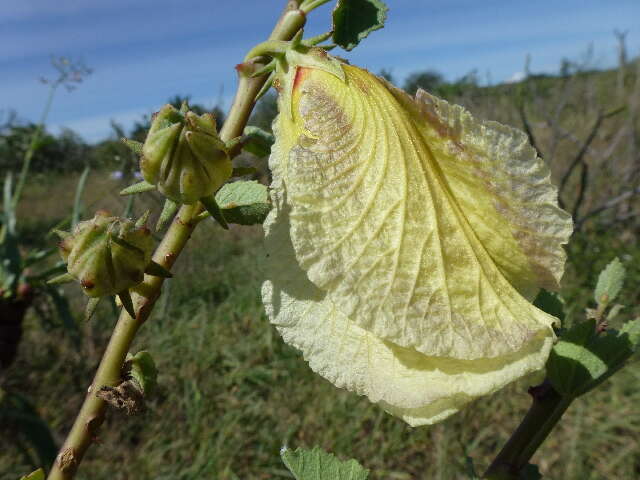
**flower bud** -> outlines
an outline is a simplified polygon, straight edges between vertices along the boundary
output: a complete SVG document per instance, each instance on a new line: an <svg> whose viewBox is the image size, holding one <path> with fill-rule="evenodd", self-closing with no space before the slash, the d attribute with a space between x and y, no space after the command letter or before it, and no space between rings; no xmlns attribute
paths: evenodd
<svg viewBox="0 0 640 480"><path fill-rule="evenodd" d="M171 105L166 105L155 115L143 147L140 168L145 181L157 186L158 190L168 198L178 203L191 204L203 197L211 195L231 177L232 165L224 143L218 137L215 119L211 114L198 115L190 111L183 112L177 110Z"/></svg>
<svg viewBox="0 0 640 480"><path fill-rule="evenodd" d="M144 226L138 227L130 220L111 216L108 212L98 211L93 219L79 223L70 235L60 242L59 247L60 253L67 266L69 274L80 282L86 295L90 297L99 297L117 294L140 283L144 277L144 272L151 260L153 241L149 229Z"/></svg>

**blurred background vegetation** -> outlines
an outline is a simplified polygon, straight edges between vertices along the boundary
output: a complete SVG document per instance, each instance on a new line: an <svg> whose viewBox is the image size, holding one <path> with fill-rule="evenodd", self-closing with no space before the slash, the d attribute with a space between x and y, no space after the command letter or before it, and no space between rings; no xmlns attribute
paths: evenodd
<svg viewBox="0 0 640 480"><path fill-rule="evenodd" d="M227 232L205 221L176 267L177 277L166 284L163 298L136 340L136 350L146 349L153 353L160 371L159 391L141 417L126 418L120 414L110 415L77 478L120 480L132 478L177 479L254 479L291 478L279 461L280 446L320 446L344 458L353 457L372 470L372 479L462 479L466 455L472 456L480 469L487 465L519 421L529 404L524 381L482 400L435 427L412 429L362 398L337 389L311 371L298 352L284 344L267 321L260 302L262 271L261 228L237 227ZM618 68L604 71L591 69L588 58L579 62L564 60L556 75L538 75L527 71L521 82L481 87L475 71L454 82L446 82L438 72L427 70L414 73L401 86L412 94L420 87L466 107L477 116L522 128L551 168L563 207L573 214L577 227L569 248L569 263L562 293L568 312L567 322L584 317L598 272L617 255L629 272L622 302L630 306L621 312L621 321L640 316L640 60L628 59L621 42ZM19 394L25 405L0 403L0 480L13 480L47 458L47 445L34 444L29 432L38 437L38 430L17 429L38 415L51 427L52 441L60 443L70 427L92 377L116 318L112 306L105 305L89 323L81 322L84 298L73 285L66 290L76 319L74 327L57 321L44 322L37 296L25 322L25 332L14 362L0 373L0 388ZM99 208L121 214L126 204L116 193L136 174L137 160L118 138L125 136L142 141L150 120L145 116L129 132L114 123L112 137L90 146L71 131L42 135L33 160L33 171L18 212L24 248L50 247L54 241L48 232L69 216L78 179L85 166L91 167L82 201L85 219ZM533 460L550 479L640 479L640 371L635 364L613 377L600 388L577 401ZM21 123L19 113L8 113L0 123L0 172L18 171L36 125ZM251 123L269 129L276 112L275 95L269 94L259 103ZM161 198L148 193L132 205L135 216L150 208L159 213ZM268 183L266 160L243 156L235 162L259 166L256 178ZM378 72L393 84L392 70ZM178 107L183 97L169 100ZM218 125L224 115L217 109Z"/></svg>

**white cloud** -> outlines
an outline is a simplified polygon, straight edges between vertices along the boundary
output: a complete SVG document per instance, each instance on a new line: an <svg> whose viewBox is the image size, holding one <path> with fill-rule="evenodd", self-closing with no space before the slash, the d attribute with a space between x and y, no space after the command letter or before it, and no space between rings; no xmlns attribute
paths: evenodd
<svg viewBox="0 0 640 480"><path fill-rule="evenodd" d="M521 81L525 79L526 78L526 74L521 71L513 73L509 78L505 79L505 83L516 83Z"/></svg>

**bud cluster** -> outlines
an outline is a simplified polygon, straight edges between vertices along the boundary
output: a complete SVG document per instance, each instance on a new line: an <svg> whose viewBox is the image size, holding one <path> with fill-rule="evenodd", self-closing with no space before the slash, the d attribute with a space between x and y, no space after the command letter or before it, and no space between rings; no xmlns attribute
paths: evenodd
<svg viewBox="0 0 640 480"><path fill-rule="evenodd" d="M171 105L165 105L153 118L152 124L142 149L140 168L145 181L156 186L159 191L175 203L192 204L204 197L210 196L232 176L232 164L224 142L218 137L214 115L206 113L200 116L184 107L179 111Z"/></svg>
<svg viewBox="0 0 640 480"><path fill-rule="evenodd" d="M85 294L90 297L100 297L117 294L140 283L144 277L144 273L150 262L153 248L153 241L150 230L145 226L139 226L130 220L112 216L108 212L98 211L93 219L81 222L59 244L59 250L63 259L67 264L67 270L72 277L80 282Z"/></svg>

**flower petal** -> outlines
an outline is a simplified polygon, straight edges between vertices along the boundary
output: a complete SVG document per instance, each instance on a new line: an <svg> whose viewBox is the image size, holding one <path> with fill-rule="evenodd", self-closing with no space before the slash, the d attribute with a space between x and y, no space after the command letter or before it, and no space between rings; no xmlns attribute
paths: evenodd
<svg viewBox="0 0 640 480"><path fill-rule="evenodd" d="M570 217L555 205L555 188L550 184L548 170L527 144L522 133L494 123L476 121L460 107L453 107L422 92L417 102L361 68L344 66L346 81L318 68L291 68L291 92L280 96L280 115L275 123L277 141L270 160L274 181L274 194L288 207L294 259L317 287L326 292L331 304L355 324L379 338L427 355L471 360L509 355L522 349L538 337L552 335L550 326L556 319L533 307L523 296L531 297L541 286L554 287L562 272L564 257L562 247L571 231Z"/></svg>
<svg viewBox="0 0 640 480"><path fill-rule="evenodd" d="M456 412L478 396L488 394L525 375L543 368L553 341L552 335L541 332L520 350L500 357L465 360L428 356L380 339L363 329L338 310L327 294L309 281L303 270L298 267L291 241L288 208L281 203L274 207L265 223L269 256L267 268L270 277L263 286L263 298L269 318L274 323L286 342L301 350L312 369L336 385L366 396L375 403L414 426L435 423Z"/></svg>

